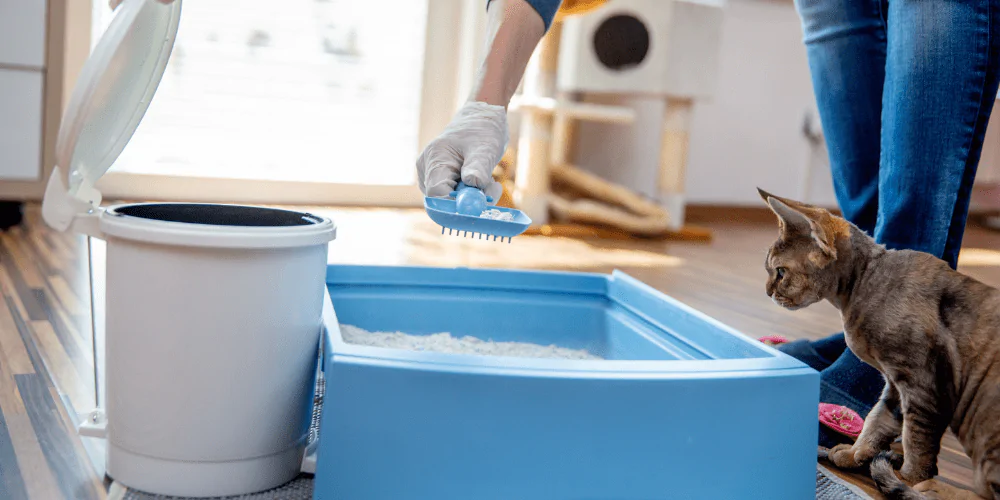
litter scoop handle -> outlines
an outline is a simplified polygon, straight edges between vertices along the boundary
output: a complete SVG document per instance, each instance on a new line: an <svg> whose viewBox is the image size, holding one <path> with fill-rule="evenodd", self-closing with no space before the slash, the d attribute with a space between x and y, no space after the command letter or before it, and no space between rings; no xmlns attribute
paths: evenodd
<svg viewBox="0 0 1000 500"><path fill-rule="evenodd" d="M485 194L481 189L464 184L463 182L459 182L455 190L450 194L456 199L456 211L460 214L478 217L486 209L488 204L493 202L493 199Z"/></svg>

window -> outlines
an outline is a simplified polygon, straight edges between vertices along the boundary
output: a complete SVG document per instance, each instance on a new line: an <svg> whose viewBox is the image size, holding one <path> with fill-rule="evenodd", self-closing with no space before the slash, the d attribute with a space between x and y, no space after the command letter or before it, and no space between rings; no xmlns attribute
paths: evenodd
<svg viewBox="0 0 1000 500"><path fill-rule="evenodd" d="M454 41L461 39L463 11L475 3L460 0L198 0L184 2L178 35L167 71L137 132L102 183L105 196L289 203L304 202L347 203L416 201L414 162L425 137L442 129L454 108L441 110L441 103L454 104L460 71L456 61L463 53ZM94 0L94 42L113 17L105 0Z"/></svg>

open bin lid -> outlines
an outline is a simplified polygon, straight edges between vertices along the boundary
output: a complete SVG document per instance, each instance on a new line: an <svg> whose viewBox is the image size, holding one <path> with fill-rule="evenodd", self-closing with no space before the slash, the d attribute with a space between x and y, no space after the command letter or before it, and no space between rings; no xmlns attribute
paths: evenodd
<svg viewBox="0 0 1000 500"><path fill-rule="evenodd" d="M161 80L171 54L179 24L182 0L123 0L115 16L83 66L60 124L56 147L56 164L48 183L43 201L43 217L50 226L61 231L68 229L77 215L91 212L99 206L102 194L93 187L117 159L133 135L146 111Z"/></svg>

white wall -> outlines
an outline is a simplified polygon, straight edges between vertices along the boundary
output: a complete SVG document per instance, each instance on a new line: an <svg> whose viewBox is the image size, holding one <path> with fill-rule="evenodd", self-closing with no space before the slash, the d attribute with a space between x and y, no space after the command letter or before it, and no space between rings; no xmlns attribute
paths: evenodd
<svg viewBox="0 0 1000 500"><path fill-rule="evenodd" d="M760 203L754 188L759 186L773 192L829 207L836 207L825 146L821 141L814 145L802 131L808 116L813 129L821 134L802 37L800 22L791 0L729 0L726 5L718 87L713 100L695 105L686 184L689 204L738 205L756 206ZM585 124L580 127L574 151L574 161L586 169L651 197L655 196L663 102L654 98L618 98L589 96L584 100L627 105L635 109L639 120L631 126ZM1000 210L1000 112L993 113L979 169L972 210Z"/></svg>
<svg viewBox="0 0 1000 500"><path fill-rule="evenodd" d="M802 131L805 116L816 116L815 104L802 36L800 21L791 1L732 0L728 5L725 16L719 85L714 100L697 105L693 120L687 187L690 203L731 204L760 204L756 186L818 204L835 204L825 150L816 151ZM809 168L813 168L811 185L805 187Z"/></svg>
<svg viewBox="0 0 1000 500"><path fill-rule="evenodd" d="M835 203L824 149L816 152L802 132L803 120L815 107L799 19L791 1L765 0L730 0L725 9L718 87L713 100L695 105L687 181L688 202L697 204L756 205L760 203L755 186L825 206ZM617 98L610 101L629 105L638 111L639 121L631 127L589 124L580 127L574 158L576 163L607 178L649 195L654 193L659 148L660 120L664 105L654 98ZM814 168L808 188L805 184L809 167Z"/></svg>

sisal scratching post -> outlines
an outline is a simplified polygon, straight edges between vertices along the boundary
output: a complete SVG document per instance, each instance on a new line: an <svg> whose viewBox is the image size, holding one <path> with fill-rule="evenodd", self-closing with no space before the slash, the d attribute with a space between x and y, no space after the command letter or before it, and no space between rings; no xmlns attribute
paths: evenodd
<svg viewBox="0 0 1000 500"><path fill-rule="evenodd" d="M553 182L557 185L564 186L583 196L579 199L573 200L553 195L552 210L561 219L573 222L611 226L633 233L646 236L662 234L670 228L670 217L663 208L626 188L612 183L577 168L566 165L551 166Z"/></svg>
<svg viewBox="0 0 1000 500"><path fill-rule="evenodd" d="M682 227L686 202L685 197L685 176L687 163L692 104L690 99L667 98L664 116L659 167L659 194L661 201L667 208L672 217L671 229L678 230Z"/></svg>

